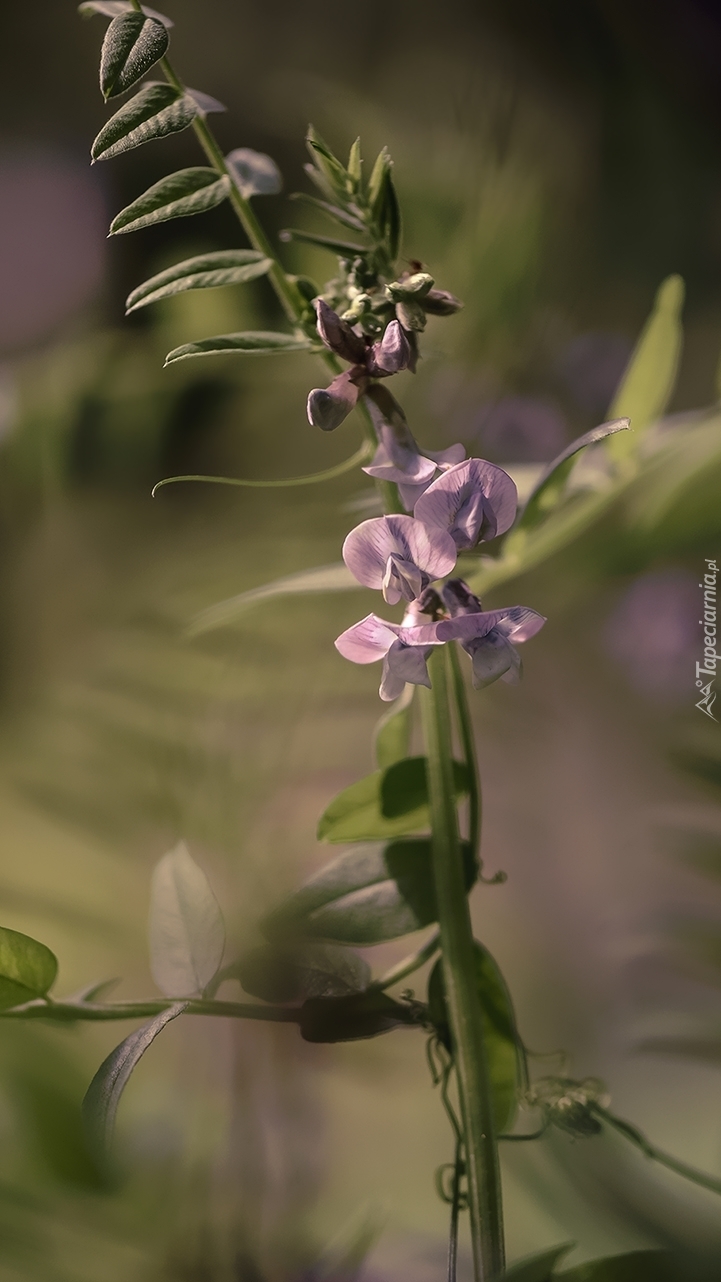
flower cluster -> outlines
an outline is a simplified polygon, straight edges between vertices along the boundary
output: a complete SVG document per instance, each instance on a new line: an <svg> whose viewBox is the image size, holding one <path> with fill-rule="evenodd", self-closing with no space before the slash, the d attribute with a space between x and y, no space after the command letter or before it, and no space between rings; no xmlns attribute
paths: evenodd
<svg viewBox="0 0 721 1282"><path fill-rule="evenodd" d="M478 689L498 679L519 681L522 663L514 646L532 637L544 625L545 617L521 605L484 613L480 601L461 579L450 579L437 591L431 584L453 573L459 550L467 550L508 530L515 517L517 494L513 481L499 466L474 458L447 466L436 479L423 486L411 515L391 515L364 521L349 534L343 546L343 559L357 580L365 586L381 590L388 605L407 601L406 615L399 625L371 614L344 632L334 643L341 654L357 664L384 660L379 696L388 702L398 697L407 683L431 686L426 663L434 646L457 640L472 659L473 683Z"/></svg>

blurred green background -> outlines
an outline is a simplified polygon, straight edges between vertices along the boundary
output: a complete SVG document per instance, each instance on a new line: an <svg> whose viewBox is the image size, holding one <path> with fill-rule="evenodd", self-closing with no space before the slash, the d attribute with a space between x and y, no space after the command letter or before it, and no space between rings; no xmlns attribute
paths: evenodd
<svg viewBox="0 0 721 1282"><path fill-rule="evenodd" d="M243 243L228 209L105 242L111 215L172 168L200 162L190 132L89 169L88 145L106 117L95 75L104 20L80 21L70 0L4 6L0 22L0 528L0 899L2 923L40 938L60 955L60 993L119 975L119 996L151 993L144 937L150 868L181 837L210 875L227 916L231 946L253 941L257 916L326 857L314 838L316 819L333 794L368 770L378 673L343 663L331 641L374 601L359 594L264 604L227 629L189 642L183 631L197 610L285 573L333 561L372 488L355 474L316 489L260 492L181 486L149 495L159 477L184 470L268 478L310 472L351 455L361 436L352 418L331 438L307 426L303 402L322 369L303 356L189 362L162 372L164 352L183 341L279 321L267 283L181 296L124 321L124 295L148 275L187 254ZM174 60L187 81L228 105L213 121L224 147L249 146L274 155L291 191L304 187L302 138L309 118L342 154L359 132L368 158L388 143L405 216L404 250L467 302L458 318L430 323L418 376L397 383L417 438L436 449L462 439L469 450L516 467L546 459L603 417L660 280L677 271L687 280L686 345L672 412L683 415L716 403L721 327L721 11L713 0L505 0L341 4L168 0ZM619 1111L680 1157L720 1172L721 750L718 727L694 709L700 574L721 548L721 429L718 445L688 484L668 475L665 507L640 485L581 541L489 602L526 603L550 618L526 656L526 682L474 697L485 794L485 866L509 872L508 884L474 891L478 930L509 976L524 1037L538 1051L567 1050L574 1075L603 1075ZM414 1032L332 1049L304 1045L292 1029L185 1020L173 1026L140 1067L123 1103L118 1140L124 1178L104 1186L83 1147L78 1109L86 1084L122 1028L0 1029L0 1279L105 1282L126 1279L257 1282L342 1273L343 1243L373 1223L384 1228L365 1266L368 1279L436 1279L444 1266L446 1209L435 1197L431 1175L452 1147ZM504 1153L510 1255L573 1239L577 1259L657 1243L721 1251L717 1203L607 1138L583 1142L560 1136ZM288 245L286 263L324 282L335 268L325 252ZM256 202L273 233L300 218L283 194ZM405 940L370 959L381 968L407 949Z"/></svg>

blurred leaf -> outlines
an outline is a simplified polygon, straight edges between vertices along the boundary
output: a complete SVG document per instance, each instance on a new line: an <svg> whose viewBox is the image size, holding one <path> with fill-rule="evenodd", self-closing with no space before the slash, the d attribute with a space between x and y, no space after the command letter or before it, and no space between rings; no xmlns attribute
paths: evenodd
<svg viewBox="0 0 721 1282"><path fill-rule="evenodd" d="M124 92L144 76L164 55L170 42L164 23L136 11L122 13L113 19L108 28L102 45L100 68L100 88L106 100Z"/></svg>
<svg viewBox="0 0 721 1282"><path fill-rule="evenodd" d="M573 1248L573 1243L567 1243L530 1256L525 1257L506 1268L502 1275L502 1282L550 1282L555 1275L554 1270L556 1263Z"/></svg>
<svg viewBox="0 0 721 1282"><path fill-rule="evenodd" d="M335 205L330 202L322 200L302 192L291 193L290 199L301 202L321 211L331 218L352 230L362 233L366 231L364 222L358 217Z"/></svg>
<svg viewBox="0 0 721 1282"><path fill-rule="evenodd" d="M304 571L289 575L243 593L212 606L197 615L189 627L189 635L195 636L232 623L249 608L258 602L288 595L300 595L351 590L359 590L361 586L343 562Z"/></svg>
<svg viewBox="0 0 721 1282"><path fill-rule="evenodd" d="M383 1230L383 1221L376 1207L364 1208L347 1223L324 1249L320 1257L313 1262L308 1272L315 1282L353 1282L359 1276L363 1263Z"/></svg>
<svg viewBox="0 0 721 1282"><path fill-rule="evenodd" d="M424 927L438 920L430 839L396 841L385 846L360 844L342 853L322 868L262 922L264 933L271 937L286 932L363 946L393 939ZM477 878L478 866L470 843L462 842L466 889L470 890Z"/></svg>
<svg viewBox="0 0 721 1282"><path fill-rule="evenodd" d="M559 1282L681 1282L683 1274L679 1271L671 1255L664 1250L639 1250L584 1263L557 1275Z"/></svg>
<svg viewBox="0 0 721 1282"><path fill-rule="evenodd" d="M126 233L177 217L194 215L216 207L227 197L230 191L230 180L224 175L220 177L214 169L203 167L195 167L178 171L162 179L116 215L110 226L110 235Z"/></svg>
<svg viewBox="0 0 721 1282"><path fill-rule="evenodd" d="M182 997L201 992L214 977L221 963L225 944L225 934L222 914L206 876L190 855L183 842L163 857L156 866L152 877L149 933L152 975L161 992L170 997Z"/></svg>
<svg viewBox="0 0 721 1282"><path fill-rule="evenodd" d="M126 302L126 314L175 294L193 289L217 287L248 282L267 273L273 262L254 250L230 250L197 256L179 263L152 277L132 291Z"/></svg>
<svg viewBox="0 0 721 1282"><path fill-rule="evenodd" d="M608 449L612 457L622 460L637 452L643 432L664 413L674 390L683 341L681 314L684 298L684 282L679 275L670 275L661 285L657 293L653 309L643 329L609 410L609 419L630 418L633 435L622 435L609 442Z"/></svg>
<svg viewBox="0 0 721 1282"><path fill-rule="evenodd" d="M371 252L367 247L351 242L347 242L330 237L297 229L285 229L280 232L280 240L286 242L293 240L320 246L326 248L343 257L353 256L354 257L367 255Z"/></svg>
<svg viewBox="0 0 721 1282"><path fill-rule="evenodd" d="M226 112L227 108L224 104L214 97L204 92L186 86L185 91L194 101L202 115L222 113Z"/></svg>
<svg viewBox="0 0 721 1282"><path fill-rule="evenodd" d="M83 1119L92 1151L102 1154L108 1151L112 1138L116 1114L121 1095L135 1067L147 1049L167 1024L181 1014L187 1007L187 1002L178 1002L132 1033L106 1058L93 1078L83 1101Z"/></svg>
<svg viewBox="0 0 721 1282"><path fill-rule="evenodd" d="M359 136L351 146L347 169L348 174L357 189L359 189L362 183L362 166L361 143Z"/></svg>
<svg viewBox="0 0 721 1282"><path fill-rule="evenodd" d="M488 1069L494 1098L496 1127L500 1133L512 1126L517 1107L518 1062L516 1022L511 998L501 972L489 952L475 940L476 980L484 1018L484 1037ZM432 969L428 987L429 1016L447 1047L451 1047L441 958Z"/></svg>
<svg viewBox="0 0 721 1282"><path fill-rule="evenodd" d="M8 1009L46 995L57 977L58 964L56 957L47 947L28 936L10 929L0 927L0 1010Z"/></svg>
<svg viewBox="0 0 721 1282"><path fill-rule="evenodd" d="M275 161L269 155L255 151L249 148L236 148L224 158L243 197L248 199L256 195L272 195L281 191L283 183L281 172Z"/></svg>
<svg viewBox="0 0 721 1282"><path fill-rule="evenodd" d="M370 1038L403 1026L412 1026L417 1022L411 1009L395 1001L382 992L372 991L347 997L329 998L310 998L302 1005L299 1020L301 1034L304 1040L316 1043L332 1043Z"/></svg>
<svg viewBox="0 0 721 1282"><path fill-rule="evenodd" d="M393 162L386 148L383 148L376 161L370 178L368 194L372 217L381 238L385 241L390 261L394 261L399 251L401 232L401 218L400 209L392 177Z"/></svg>
<svg viewBox="0 0 721 1282"><path fill-rule="evenodd" d="M198 342L185 344L171 351L166 357L165 366L192 357L230 353L245 354L280 354L288 352L313 351L318 350L315 344L307 338L271 331L248 331L244 332L215 336Z"/></svg>
<svg viewBox="0 0 721 1282"><path fill-rule="evenodd" d="M379 720L374 732L373 749L377 765L381 769L385 769L407 756L410 738L411 705L415 686L407 684L403 693L395 702L390 711Z"/></svg>
<svg viewBox="0 0 721 1282"><path fill-rule="evenodd" d="M328 806L318 823L318 839L332 842L381 840L410 833L429 826L428 796L425 757L403 759L384 771L377 771L344 790ZM456 797L464 796L468 790L468 772L464 763L453 762Z"/></svg>
<svg viewBox="0 0 721 1282"><path fill-rule="evenodd" d="M566 447L548 466L544 471L530 494L522 514L515 528L525 530L538 524L549 510L556 506L560 500L575 460L575 455L589 446L617 432L629 429L629 421L626 417L605 423L589 431Z"/></svg>
<svg viewBox="0 0 721 1282"><path fill-rule="evenodd" d="M165 83L151 83L146 85L107 122L96 138L90 150L93 162L114 157L146 142L179 132L188 127L198 114L197 104L190 96Z"/></svg>
<svg viewBox="0 0 721 1282"><path fill-rule="evenodd" d="M370 968L364 959L347 949L323 944L304 944L286 948L269 945L263 945L247 952L233 967L233 973L239 980L245 992L268 1002L288 1003L314 997L344 996L364 991L370 982Z"/></svg>
<svg viewBox="0 0 721 1282"><path fill-rule="evenodd" d="M129 0L84 0L78 7L78 12L84 17L92 17L94 13L113 18L125 13L136 12ZM168 30L174 26L173 21L165 15L147 6L143 6L143 12L146 16L154 18L161 22Z"/></svg>

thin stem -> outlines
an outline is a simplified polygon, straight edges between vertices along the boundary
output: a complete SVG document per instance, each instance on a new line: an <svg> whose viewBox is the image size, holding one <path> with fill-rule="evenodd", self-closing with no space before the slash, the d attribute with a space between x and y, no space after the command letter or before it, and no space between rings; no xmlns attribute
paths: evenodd
<svg viewBox="0 0 721 1282"><path fill-rule="evenodd" d="M110 1004L75 1001L56 1001L39 999L21 1006L0 1012L0 1019L47 1019L60 1022L80 1020L87 1021L109 1021L131 1019L146 1019L166 1010L175 1004L172 999L153 999L142 1002L123 1002ZM298 1023L300 1018L299 1008L199 999L190 999L185 1014L256 1019L267 1021Z"/></svg>
<svg viewBox="0 0 721 1282"><path fill-rule="evenodd" d="M456 1146L453 1175L452 1194L447 1271L447 1282L456 1282L457 1266L458 1227L460 1204L460 1181L463 1149L461 1141L457 1141Z"/></svg>
<svg viewBox="0 0 721 1282"><path fill-rule="evenodd" d="M468 769L469 785L469 839L474 855L478 858L480 854L480 844L482 805L481 791L474 735L457 645L451 644L449 649L455 699L464 758Z"/></svg>
<svg viewBox="0 0 721 1282"><path fill-rule="evenodd" d="M709 1175L664 1152L651 1143L636 1127L620 1118L599 1105L591 1104L591 1109L599 1118L617 1131L642 1151L646 1157L663 1165L675 1173L704 1188L721 1195L721 1179Z"/></svg>
<svg viewBox="0 0 721 1282"><path fill-rule="evenodd" d="M483 1030L483 1014L475 981L475 960L473 934L465 887L452 772L452 743L445 647L436 647L428 661L432 685L430 692L421 686L423 725L426 745L432 833L432 855L442 948L444 981L465 1140L471 1231L476 1282L489 1282L503 1271L504 1259L501 1188L491 1089L487 1068Z"/></svg>
<svg viewBox="0 0 721 1282"><path fill-rule="evenodd" d="M377 980L371 983L370 988L382 991L387 989L414 972L427 962L438 950L440 946L440 937L437 931L420 949L404 958Z"/></svg>
<svg viewBox="0 0 721 1282"><path fill-rule="evenodd" d="M153 487L152 498L160 488L171 484L183 482L201 482L253 488L285 488L319 483L345 474L368 459L369 455L369 444L365 441L355 454L342 462L320 472L287 479L279 479L259 480L194 474L173 476L161 480Z"/></svg>

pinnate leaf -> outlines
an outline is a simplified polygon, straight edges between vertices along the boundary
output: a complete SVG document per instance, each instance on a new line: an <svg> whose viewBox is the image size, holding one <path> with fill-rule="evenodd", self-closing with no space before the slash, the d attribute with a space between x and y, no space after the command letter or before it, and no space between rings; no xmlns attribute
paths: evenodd
<svg viewBox="0 0 721 1282"><path fill-rule="evenodd" d="M205 875L190 855L183 842L163 857L156 866L152 877L149 934L152 975L160 990L168 997L182 997L201 992L214 977L221 963L225 940L223 919L216 899Z"/></svg>
<svg viewBox="0 0 721 1282"><path fill-rule="evenodd" d="M267 273L273 262L254 250L231 250L214 252L186 260L154 276L135 289L128 297L126 305L126 314L170 296L192 289L211 288L248 282Z"/></svg>
<svg viewBox="0 0 721 1282"><path fill-rule="evenodd" d="M377 771L341 792L330 804L318 822L318 839L333 842L383 840L428 828L430 823L425 758L419 757L399 761L384 771ZM468 793L468 772L464 763L453 762L456 797Z"/></svg>
<svg viewBox="0 0 721 1282"><path fill-rule="evenodd" d="M631 420L632 436L617 436L608 444L609 454L618 459L627 458L637 449L642 433L664 413L674 390L682 348L683 336L681 314L684 298L684 282L679 275L671 275L661 285L657 293L653 309L640 336L609 410L609 419L615 419L624 416Z"/></svg>
<svg viewBox="0 0 721 1282"><path fill-rule="evenodd" d="M0 1010L8 1009L46 995L54 982L57 974L58 964L55 955L44 945L26 935L7 928L0 928Z"/></svg>
<svg viewBox="0 0 721 1282"><path fill-rule="evenodd" d="M248 331L215 336L201 341L183 345L175 349L168 354L165 361L166 366L181 360L202 356L232 353L241 354L281 354L290 352L311 351L318 350L316 345L306 337L271 331Z"/></svg>
<svg viewBox="0 0 721 1282"><path fill-rule="evenodd" d="M291 947L261 946L247 952L233 968L233 973L239 980L245 992L269 1002L296 1002L312 997L327 997L344 996L364 991L370 982L370 968L363 958L345 948L323 944L301 944Z"/></svg>
<svg viewBox="0 0 721 1282"><path fill-rule="evenodd" d="M92 1149L101 1155L108 1150L112 1138L117 1110L121 1095L134 1069L142 1056L164 1027L186 1009L187 1003L178 1001L128 1036L104 1061L93 1078L84 1099L82 1108L84 1124Z"/></svg>
<svg viewBox="0 0 721 1282"><path fill-rule="evenodd" d="M245 199L258 195L271 195L280 192L282 188L282 175L275 161L267 154L257 152L249 148L237 148L226 156L226 163L238 188Z"/></svg>
<svg viewBox="0 0 721 1282"><path fill-rule="evenodd" d="M438 919L430 839L398 840L385 846L361 843L343 852L316 873L263 923L264 932L270 938L297 935L362 946L393 939L431 924ZM469 891L478 876L477 863L470 843L462 845L466 887Z"/></svg>
<svg viewBox="0 0 721 1282"><path fill-rule="evenodd" d="M314 998L307 999L301 1008L299 1024L303 1040L316 1043L333 1043L370 1038L403 1026L414 1026L416 1021L410 1008L402 1005L377 989L346 997Z"/></svg>
<svg viewBox="0 0 721 1282"><path fill-rule="evenodd" d="M114 157L148 141L181 131L188 127L198 114L198 106L192 97L166 83L151 83L142 87L132 99L123 105L101 130L90 149L93 162Z"/></svg>
<svg viewBox="0 0 721 1282"><path fill-rule="evenodd" d="M101 91L106 100L123 93L144 76L164 55L168 48L169 40L166 27L156 19L134 10L122 13L113 19L107 30L101 51L100 78Z"/></svg>
<svg viewBox="0 0 721 1282"><path fill-rule="evenodd" d="M177 217L190 216L214 208L227 198L230 191L230 182L226 175L219 176L215 170L207 167L193 167L176 172L158 181L116 216L110 227L110 235L130 232Z"/></svg>
<svg viewBox="0 0 721 1282"><path fill-rule="evenodd" d="M476 982L484 1017L484 1037L488 1069L493 1093L496 1126L498 1131L503 1131L512 1125L517 1106L518 1064L517 1036L514 1012L509 992L497 965L485 947L476 941L475 948ZM447 1047L451 1045L446 1006L442 959L434 967L429 980L428 993L429 1016Z"/></svg>
<svg viewBox="0 0 721 1282"><path fill-rule="evenodd" d="M572 1249L573 1243L567 1243L523 1258L509 1266L502 1274L502 1282L550 1282L556 1275L554 1269L559 1260Z"/></svg>
<svg viewBox="0 0 721 1282"><path fill-rule="evenodd" d="M86 18L91 17L96 13L107 17L114 18L122 14L130 12L137 12L132 5L129 0L84 0L78 7L79 14ZM154 9L143 5L143 12L146 16L154 18L161 22L168 30L175 25L170 18Z"/></svg>

